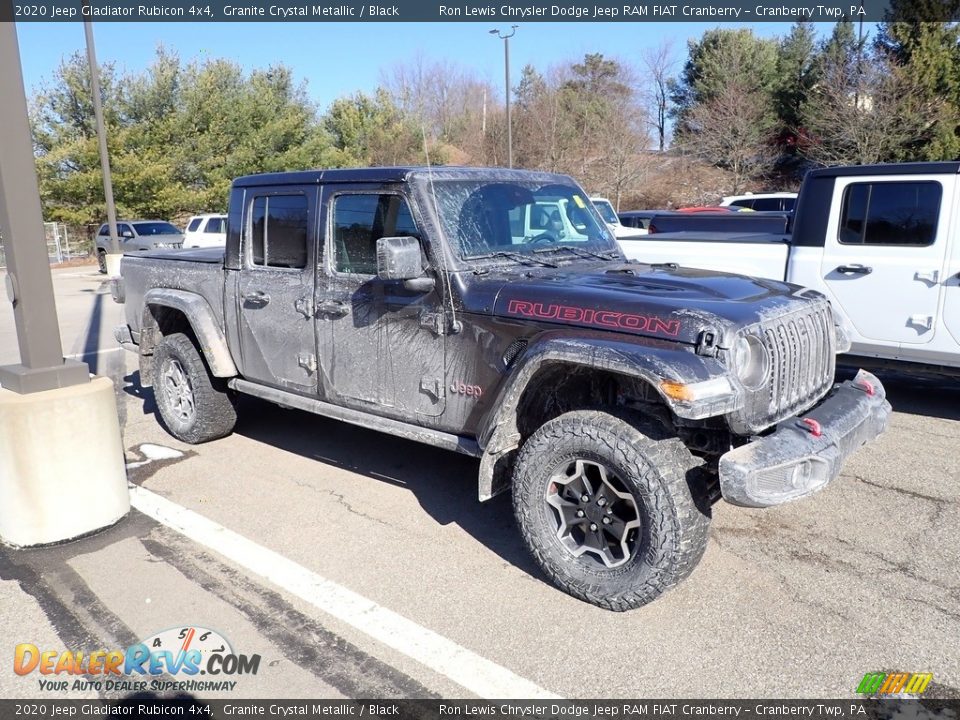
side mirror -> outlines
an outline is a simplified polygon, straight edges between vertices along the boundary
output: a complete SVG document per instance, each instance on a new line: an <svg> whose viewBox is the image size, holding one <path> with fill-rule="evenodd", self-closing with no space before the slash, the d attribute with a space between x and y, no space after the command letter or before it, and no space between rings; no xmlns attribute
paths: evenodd
<svg viewBox="0 0 960 720"><path fill-rule="evenodd" d="M134 234L131 230L126 230L121 233L121 237L125 238L130 239L134 238Z"/></svg>
<svg viewBox="0 0 960 720"><path fill-rule="evenodd" d="M419 239L408 236L401 237L384 237L377 240L377 261L378 277L383 280L403 281L405 288L415 291L427 292L433 289L435 282L433 278L424 276L424 265L422 248Z"/></svg>

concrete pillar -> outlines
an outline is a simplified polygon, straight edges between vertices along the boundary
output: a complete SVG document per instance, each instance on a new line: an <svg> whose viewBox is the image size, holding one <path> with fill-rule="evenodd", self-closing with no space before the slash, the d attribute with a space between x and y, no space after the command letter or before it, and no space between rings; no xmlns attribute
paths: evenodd
<svg viewBox="0 0 960 720"><path fill-rule="evenodd" d="M110 379L99 377L87 383L54 390L25 394L0 389L0 539L7 544L17 546L34 546L76 538L114 524L129 511L129 495L113 384Z"/></svg>
<svg viewBox="0 0 960 720"><path fill-rule="evenodd" d="M4 238L7 266L6 291L14 312L22 364L0 367L0 541L17 546L49 544L85 535L117 522L130 508L114 386L108 378L91 379L86 364L63 358L46 247L15 24L0 21L0 128L4 128L0 151L0 231Z"/></svg>

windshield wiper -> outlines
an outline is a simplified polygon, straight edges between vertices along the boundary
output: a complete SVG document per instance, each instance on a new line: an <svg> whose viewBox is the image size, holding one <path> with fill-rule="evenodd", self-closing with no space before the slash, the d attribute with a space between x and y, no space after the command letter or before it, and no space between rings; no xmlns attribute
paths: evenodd
<svg viewBox="0 0 960 720"><path fill-rule="evenodd" d="M553 245L532 251L538 254L550 252L563 251L571 252L581 257L588 258L595 258L605 260L610 260L617 259L620 254L615 251L608 251L601 253L570 245L565 244Z"/></svg>
<svg viewBox="0 0 960 720"><path fill-rule="evenodd" d="M553 268L558 268L556 264L540 258L534 257L528 254L518 252L506 251L497 251L485 254L472 256L466 259L470 260L500 258L508 258L525 265L529 265L533 264Z"/></svg>

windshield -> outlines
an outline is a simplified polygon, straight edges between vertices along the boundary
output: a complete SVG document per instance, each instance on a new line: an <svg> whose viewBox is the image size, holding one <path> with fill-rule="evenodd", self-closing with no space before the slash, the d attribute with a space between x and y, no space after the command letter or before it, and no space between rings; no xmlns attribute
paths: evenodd
<svg viewBox="0 0 960 720"><path fill-rule="evenodd" d="M609 224L619 224L619 220L611 203L605 200L595 200L593 203L603 220Z"/></svg>
<svg viewBox="0 0 960 720"><path fill-rule="evenodd" d="M180 234L179 230L171 224L166 222L144 222L142 223L133 223L138 235L142 236L157 235Z"/></svg>
<svg viewBox="0 0 960 720"><path fill-rule="evenodd" d="M586 197L574 185L517 181L503 182L442 179L432 184L443 230L449 241L462 259L474 259L482 257L529 254L555 247L559 249L575 248L597 253L618 253L618 248L607 226L600 221Z"/></svg>

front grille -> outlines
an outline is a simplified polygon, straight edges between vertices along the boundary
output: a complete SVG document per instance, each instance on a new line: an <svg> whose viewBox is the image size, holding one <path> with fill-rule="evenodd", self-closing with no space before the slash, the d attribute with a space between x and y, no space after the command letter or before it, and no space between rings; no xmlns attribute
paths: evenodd
<svg viewBox="0 0 960 720"><path fill-rule="evenodd" d="M746 330L762 339L770 357L768 380L755 391L748 393L744 409L729 416L731 427L739 432L757 432L810 407L831 387L834 377L836 338L832 312L826 299L805 303L801 309L756 325Z"/></svg>

